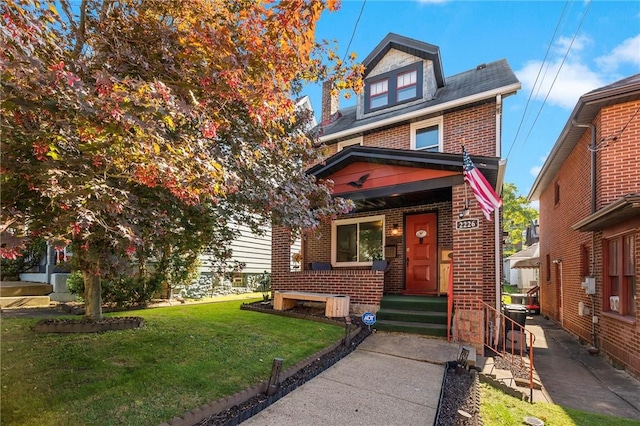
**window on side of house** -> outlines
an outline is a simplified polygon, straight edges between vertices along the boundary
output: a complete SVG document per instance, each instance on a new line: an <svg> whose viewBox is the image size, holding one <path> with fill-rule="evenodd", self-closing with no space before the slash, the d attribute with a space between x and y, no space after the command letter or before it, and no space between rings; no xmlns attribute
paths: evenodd
<svg viewBox="0 0 640 426"><path fill-rule="evenodd" d="M545 257L545 277L547 282L550 282L551 280L551 261L550 256L548 253Z"/></svg>
<svg viewBox="0 0 640 426"><path fill-rule="evenodd" d="M413 123L410 126L410 133L411 149L416 150L421 150L431 152L442 152L442 118L440 118L425 120Z"/></svg>
<svg viewBox="0 0 640 426"><path fill-rule="evenodd" d="M604 252L606 257L604 262L604 278L605 282L604 301L605 310L623 315L634 316L636 312L636 276L635 271L636 267L635 262L635 232L622 235L610 238L604 240Z"/></svg>
<svg viewBox="0 0 640 426"><path fill-rule="evenodd" d="M384 225L384 216L373 216L360 218L337 220L332 223L332 264L335 266L370 266L374 260L379 260L383 258L384 237L383 233Z"/></svg>
<svg viewBox="0 0 640 426"><path fill-rule="evenodd" d="M353 138L339 142L338 142L337 146L337 150L338 152L350 146L357 145L363 145L363 138L364 137L360 136L359 137Z"/></svg>
<svg viewBox="0 0 640 426"><path fill-rule="evenodd" d="M423 63L420 61L413 64L407 65L391 71L376 75L370 78L365 80L365 91L364 112L365 114L422 98L423 84Z"/></svg>
<svg viewBox="0 0 640 426"><path fill-rule="evenodd" d="M557 205L559 204L560 200L560 182L558 181L556 181L554 188L554 204Z"/></svg>

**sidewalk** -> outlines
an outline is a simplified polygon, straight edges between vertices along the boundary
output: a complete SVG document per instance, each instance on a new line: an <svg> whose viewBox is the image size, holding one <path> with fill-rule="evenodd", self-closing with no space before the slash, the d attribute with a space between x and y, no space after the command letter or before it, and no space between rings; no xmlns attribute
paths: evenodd
<svg viewBox="0 0 640 426"><path fill-rule="evenodd" d="M459 345L441 340L412 335L377 333L371 335L352 353L336 364L274 404L243 423L247 425L309 426L340 425L430 425L434 423L438 408L445 363L458 357Z"/></svg>
<svg viewBox="0 0 640 426"><path fill-rule="evenodd" d="M610 363L601 356L588 354L586 346L581 345L577 338L562 329L553 322L538 315L527 317L526 329L535 335L534 352L534 365L543 386L543 392L548 402L589 412L611 415L640 420L640 381L632 377L624 371L613 368ZM543 402L539 399L535 402Z"/></svg>

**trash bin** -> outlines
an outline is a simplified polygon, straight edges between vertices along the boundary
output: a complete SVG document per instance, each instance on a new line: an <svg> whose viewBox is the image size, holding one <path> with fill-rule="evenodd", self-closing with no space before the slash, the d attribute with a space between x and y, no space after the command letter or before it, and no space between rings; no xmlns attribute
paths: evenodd
<svg viewBox="0 0 640 426"><path fill-rule="evenodd" d="M527 309L524 305L509 304L504 306L504 314L509 318L517 323L523 327L526 325Z"/></svg>

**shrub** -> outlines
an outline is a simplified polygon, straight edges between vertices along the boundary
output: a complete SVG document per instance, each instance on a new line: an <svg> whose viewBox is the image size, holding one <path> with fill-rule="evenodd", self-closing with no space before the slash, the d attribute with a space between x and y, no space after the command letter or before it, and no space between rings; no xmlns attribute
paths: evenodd
<svg viewBox="0 0 640 426"><path fill-rule="evenodd" d="M114 305L118 307L127 307L147 304L158 294L162 287L161 278L155 274L149 277L125 277L105 279L102 280L102 297L103 303ZM67 286L71 292L82 296L85 290L83 277L81 271L75 271L69 277L67 281Z"/></svg>

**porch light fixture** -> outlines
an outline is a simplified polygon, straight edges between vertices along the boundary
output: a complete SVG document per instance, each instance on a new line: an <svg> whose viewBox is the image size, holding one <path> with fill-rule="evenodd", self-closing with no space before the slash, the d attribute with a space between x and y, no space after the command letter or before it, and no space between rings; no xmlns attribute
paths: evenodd
<svg viewBox="0 0 640 426"><path fill-rule="evenodd" d="M391 231L391 235L393 236L397 236L399 234L399 230L397 222L395 225L394 223Z"/></svg>

